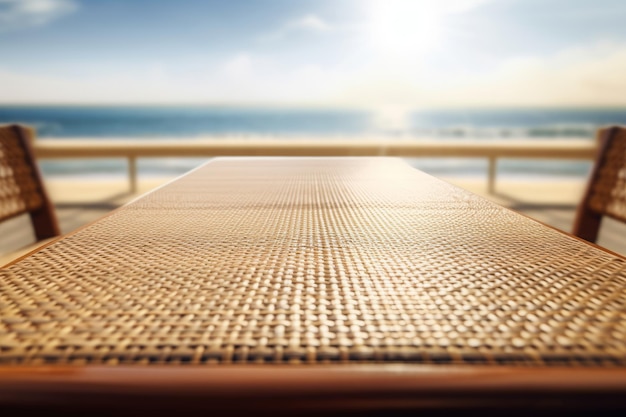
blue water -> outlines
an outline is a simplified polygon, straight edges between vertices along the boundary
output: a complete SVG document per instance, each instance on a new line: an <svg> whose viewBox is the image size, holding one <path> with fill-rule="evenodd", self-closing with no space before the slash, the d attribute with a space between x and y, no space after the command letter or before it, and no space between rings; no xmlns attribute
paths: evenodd
<svg viewBox="0 0 626 417"><path fill-rule="evenodd" d="M284 137L311 136L330 141L339 136L357 138L364 136L419 138L483 140L505 140L512 137L545 140L566 136L591 141L598 127L613 124L626 124L626 109L447 109L414 111L397 116L360 110L237 108L190 106L167 107L91 106L0 106L0 123L23 123L36 127L41 141L51 138L90 138L97 140L128 138L149 140L209 137ZM499 172L504 175L536 175L583 176L587 174L590 164L586 162L554 161L500 161ZM42 167L46 175L82 174L99 175L124 175L125 162L117 160L74 161L42 161ZM467 159L412 159L412 164L436 175L485 175L486 161ZM141 159L139 163L140 175L177 175L201 163L205 159L172 158L164 160Z"/></svg>
<svg viewBox="0 0 626 417"><path fill-rule="evenodd" d="M590 138L597 127L609 124L626 124L626 109L448 109L415 111L407 113L400 124L387 121L375 112L355 110L281 109L247 108L228 108L193 106L183 107L104 107L0 106L0 123L20 122L35 126L41 138L58 137L70 138L77 137L106 138L111 137L158 138L240 135L284 136L299 135L314 135L319 137L354 136L372 134L441 137L547 137L564 136Z"/></svg>
<svg viewBox="0 0 626 417"><path fill-rule="evenodd" d="M117 137L150 138L190 138L203 136L256 135L268 136L309 135L323 136L340 134L355 135L365 134L371 129L370 116L367 112L343 110L296 110L242 109L207 107L158 107L0 107L0 123L19 122L35 126L41 138L56 137L72 138L77 137L92 137L96 138Z"/></svg>

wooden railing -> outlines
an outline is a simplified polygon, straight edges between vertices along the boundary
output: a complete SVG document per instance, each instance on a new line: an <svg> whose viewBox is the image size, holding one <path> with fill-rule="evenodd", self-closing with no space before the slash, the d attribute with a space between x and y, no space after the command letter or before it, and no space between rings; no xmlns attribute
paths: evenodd
<svg viewBox="0 0 626 417"><path fill-rule="evenodd" d="M131 190L137 190L137 159L147 157L204 157L227 156L375 156L416 157L444 157L487 158L489 162L488 169L488 188L491 193L495 190L498 160L504 158L589 160L595 157L595 142L577 139L519 140L508 138L496 141L448 140L361 139L248 139L214 138L209 140L172 140L166 141L126 140L101 140L97 139L65 140L58 139L36 140L34 148L38 158L125 158L128 162L128 172Z"/></svg>

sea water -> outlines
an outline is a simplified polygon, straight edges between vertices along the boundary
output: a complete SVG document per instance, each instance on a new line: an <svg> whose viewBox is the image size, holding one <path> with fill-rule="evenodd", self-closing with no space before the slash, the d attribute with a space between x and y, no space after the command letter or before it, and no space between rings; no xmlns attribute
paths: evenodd
<svg viewBox="0 0 626 417"><path fill-rule="evenodd" d="M626 109L529 109L425 109L395 113L345 109L255 108L242 108L201 106L0 106L0 123L24 123L37 128L38 140L84 138L92 140L127 139L152 141L200 138L218 140L224 137L249 138L281 138L314 137L320 140L333 140L339 137L357 140L365 136L401 138L420 140L425 138L438 140L503 141L513 138L547 141L565 137L583 141L592 141L598 127L614 124L626 124ZM500 176L549 176L586 177L591 163L586 161L501 160L498 166ZM126 166L123 160L70 160L66 161L42 161L44 175L52 176L80 174L94 176L124 175ZM446 158L423 159L410 159L412 164L430 173L441 176L452 175L485 176L487 161L480 159ZM139 162L139 175L171 176L180 174L203 162L207 158L175 158L159 159L141 158Z"/></svg>

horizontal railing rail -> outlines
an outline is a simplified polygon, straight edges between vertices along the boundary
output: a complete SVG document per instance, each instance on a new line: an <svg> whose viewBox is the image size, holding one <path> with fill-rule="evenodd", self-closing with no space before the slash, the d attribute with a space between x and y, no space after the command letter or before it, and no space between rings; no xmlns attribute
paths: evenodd
<svg viewBox="0 0 626 417"><path fill-rule="evenodd" d="M576 139L524 140L508 138L496 141L486 140L474 141L467 139L459 140L357 139L248 139L215 138L208 140L159 140L151 141L141 140L57 139L37 140L34 147L37 157L44 159L81 158L125 158L128 162L128 172L131 190L137 191L137 159L147 157L205 157L228 156L390 156L411 158L436 157L486 158L489 162L488 169L488 188L491 193L495 190L498 159L506 158L521 159L556 159L587 160L595 158L595 142Z"/></svg>

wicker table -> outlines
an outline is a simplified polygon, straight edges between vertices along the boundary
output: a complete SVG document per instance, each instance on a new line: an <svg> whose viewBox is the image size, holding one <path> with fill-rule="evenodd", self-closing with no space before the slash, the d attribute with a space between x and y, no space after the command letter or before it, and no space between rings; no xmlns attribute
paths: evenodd
<svg viewBox="0 0 626 417"><path fill-rule="evenodd" d="M626 260L557 231L420 172L393 158L224 158L208 164L0 271L0 408L13 409L106 412L116 409L132 414L139 410L259 410L290 413L305 407L310 411L405 411L415 409L467 410L550 411L556 406L568 410L625 411L626 405Z"/></svg>

